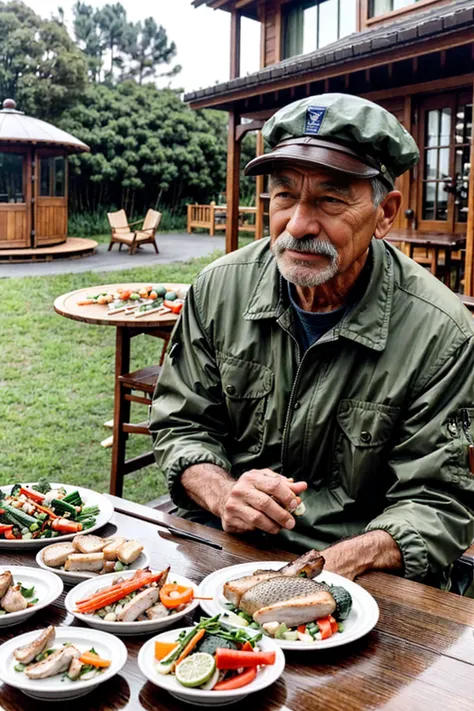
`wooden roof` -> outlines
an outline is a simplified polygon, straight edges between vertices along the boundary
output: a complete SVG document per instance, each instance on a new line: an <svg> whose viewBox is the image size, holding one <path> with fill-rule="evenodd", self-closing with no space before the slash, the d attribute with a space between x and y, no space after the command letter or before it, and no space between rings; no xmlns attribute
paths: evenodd
<svg viewBox="0 0 474 711"><path fill-rule="evenodd" d="M258 18L258 0L192 0L192 3L195 8L205 5L215 9L220 9L230 11L237 9L241 15L257 20Z"/></svg>
<svg viewBox="0 0 474 711"><path fill-rule="evenodd" d="M333 43L308 54L298 56L270 66L252 74L186 94L184 100L197 108L208 106L227 108L236 100L273 91L285 85L300 85L317 78L356 70L358 64L373 59L376 66L379 57L386 63L387 58L406 51L407 56L421 45L425 45L430 41L436 43L463 32L474 38L474 0L456 0L445 6L437 6L430 10L417 12L398 20L385 23L345 37ZM207 0L195 0L195 2L204 2Z"/></svg>
<svg viewBox="0 0 474 711"><path fill-rule="evenodd" d="M91 150L87 145L72 135L46 122L15 110L15 102L8 99L4 101L3 108L0 112L0 148L3 143L38 144L64 148L70 153L78 153Z"/></svg>

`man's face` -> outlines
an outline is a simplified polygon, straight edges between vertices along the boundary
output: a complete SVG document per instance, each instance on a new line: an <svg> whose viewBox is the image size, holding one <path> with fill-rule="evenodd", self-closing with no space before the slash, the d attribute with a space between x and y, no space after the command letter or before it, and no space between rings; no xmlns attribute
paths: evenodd
<svg viewBox="0 0 474 711"><path fill-rule="evenodd" d="M313 287L327 282L337 275L345 272L366 252L376 227L377 210L374 206L370 180L356 179L325 169L307 170L295 167L284 167L270 178L270 221L271 249L275 257L280 271L287 280L299 286Z"/></svg>

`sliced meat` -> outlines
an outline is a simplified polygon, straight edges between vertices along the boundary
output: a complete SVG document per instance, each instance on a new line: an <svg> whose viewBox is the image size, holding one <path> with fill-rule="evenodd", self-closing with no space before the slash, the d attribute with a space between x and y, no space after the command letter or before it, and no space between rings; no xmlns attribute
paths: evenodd
<svg viewBox="0 0 474 711"><path fill-rule="evenodd" d="M122 537L112 538L106 539L106 544L102 551L104 554L105 560L112 561L116 561L117 557L118 551L122 545L126 543L126 539Z"/></svg>
<svg viewBox="0 0 474 711"><path fill-rule="evenodd" d="M28 605L27 601L20 591L20 586L11 586L3 597L0 602L0 607L8 613L20 611L26 609Z"/></svg>
<svg viewBox="0 0 474 711"><path fill-rule="evenodd" d="M63 543L58 543L47 547L43 550L42 559L45 564L53 568L59 567L65 564L69 556L77 551L71 542L65 542Z"/></svg>
<svg viewBox="0 0 474 711"><path fill-rule="evenodd" d="M104 556L103 552L96 552L98 553L82 554L73 554L69 556L64 567L66 571L81 571L98 572L102 569L104 561Z"/></svg>
<svg viewBox="0 0 474 711"><path fill-rule="evenodd" d="M13 579L12 575L10 571L6 571L0 575L0 598L4 596L10 586L13 585Z"/></svg>
<svg viewBox="0 0 474 711"><path fill-rule="evenodd" d="M169 616L170 612L162 603L159 603L146 610L145 615L151 620L161 619Z"/></svg>
<svg viewBox="0 0 474 711"><path fill-rule="evenodd" d="M323 590L321 590L313 594L306 596L291 599L276 603L260 609L254 613L253 618L257 623L262 624L277 621L281 624L284 623L289 627L293 627L305 624L333 613L336 607L334 599L330 593Z"/></svg>
<svg viewBox="0 0 474 711"><path fill-rule="evenodd" d="M68 677L73 681L78 679L83 666L83 662L80 662L78 658L73 658L70 664L68 671Z"/></svg>
<svg viewBox="0 0 474 711"><path fill-rule="evenodd" d="M38 637L28 644L15 650L14 655L17 661L23 664L28 664L39 654L53 643L55 636L55 630L54 626L48 626Z"/></svg>
<svg viewBox="0 0 474 711"><path fill-rule="evenodd" d="M68 669L72 660L81 656L81 652L73 646L68 646L55 651L45 659L35 664L31 665L25 669L25 674L32 679L41 679L53 676Z"/></svg>
<svg viewBox="0 0 474 711"><path fill-rule="evenodd" d="M125 543L118 549L117 556L118 558L123 564L128 565L134 562L139 556L143 550L143 545L138 542L139 541L130 540Z"/></svg>
<svg viewBox="0 0 474 711"><path fill-rule="evenodd" d="M126 604L118 614L119 621L129 622L135 620L149 608L153 606L158 601L159 595L158 587L150 587L139 593L130 601Z"/></svg>
<svg viewBox="0 0 474 711"><path fill-rule="evenodd" d="M325 561L324 557L317 550L310 550L279 570L280 575L299 575L304 572L308 578L315 578L323 569Z"/></svg>
<svg viewBox="0 0 474 711"><path fill-rule="evenodd" d="M77 552L85 554L101 552L106 545L106 540L98 536L87 534L81 534L74 537L72 543L76 551Z"/></svg>

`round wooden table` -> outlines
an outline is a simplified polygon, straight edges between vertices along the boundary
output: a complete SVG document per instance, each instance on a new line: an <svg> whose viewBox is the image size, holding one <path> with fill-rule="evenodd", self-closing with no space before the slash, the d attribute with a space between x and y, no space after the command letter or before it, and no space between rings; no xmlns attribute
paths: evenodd
<svg viewBox="0 0 474 711"><path fill-rule="evenodd" d="M133 315L126 315L122 312L108 316L108 305L93 304L80 306L79 302L87 300L87 297L106 292L116 292L119 287L133 291L143 288L147 283L132 283L110 284L89 287L71 292L58 297L54 303L54 309L58 314L80 322L116 327L113 436L110 488L112 494L121 495L123 476L154 462L153 452L147 453L126 462L125 455L127 433L123 428L131 430L134 426L129 423L130 415L130 394L126 398L121 385L123 377L129 373L130 363L131 339L138 335L143 334L159 338L167 341L178 318L177 314L169 313L161 315L156 312L137 318ZM188 288L188 284L165 283L168 290L175 291L181 288Z"/></svg>

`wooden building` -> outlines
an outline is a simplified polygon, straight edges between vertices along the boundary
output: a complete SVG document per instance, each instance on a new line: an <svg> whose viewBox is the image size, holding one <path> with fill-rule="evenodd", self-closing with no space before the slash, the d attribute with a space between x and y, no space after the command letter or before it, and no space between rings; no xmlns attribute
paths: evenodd
<svg viewBox="0 0 474 711"><path fill-rule="evenodd" d="M194 108L210 107L229 111L227 198L228 219L226 237L227 252L237 248L240 162L240 140L247 131L260 129L266 119L283 106L299 98L327 92L345 92L360 95L380 104L393 113L414 136L421 150L420 164L397 181L405 199L395 229L416 237L434 233L446 235L466 235L464 293L474 294L474 181L469 179L474 153L472 118L474 83L474 0L193 0L194 6L204 5L231 12L231 69L229 81L187 95L185 99ZM248 76L239 76L241 44L240 29L243 15L261 22L261 70ZM257 179L257 236L263 235L264 178ZM259 133L258 152L264 152L263 142Z"/></svg>
<svg viewBox="0 0 474 711"><path fill-rule="evenodd" d="M6 99L0 112L0 254L13 250L42 248L63 243L67 241L68 207L68 173L67 158L69 154L89 151L89 147L70 134L50 124L17 111L14 100Z"/></svg>

